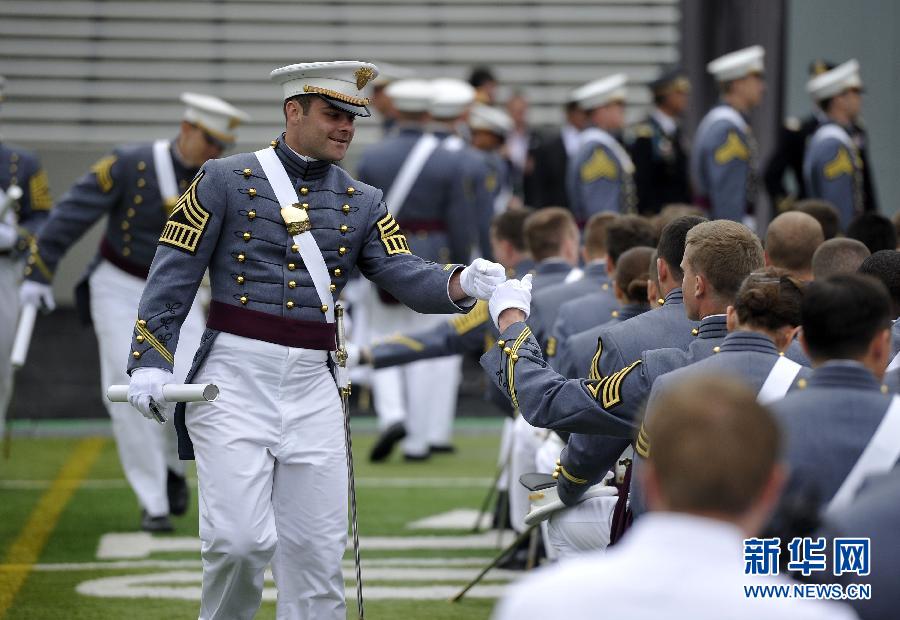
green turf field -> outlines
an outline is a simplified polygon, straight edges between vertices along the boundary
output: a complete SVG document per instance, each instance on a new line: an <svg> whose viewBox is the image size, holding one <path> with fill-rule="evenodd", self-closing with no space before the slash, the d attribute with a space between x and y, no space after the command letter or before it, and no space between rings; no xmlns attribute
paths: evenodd
<svg viewBox="0 0 900 620"><path fill-rule="evenodd" d="M120 470L114 444L109 437L17 437L9 460L0 462L0 544L3 550L3 564L0 568L0 618L30 619L195 618L199 607L200 568L196 505L185 517L176 520L176 534L152 537L137 531L138 508ZM447 600L495 554L498 538L496 532L471 533L469 526L494 474L499 436L499 420L475 420L458 424L457 454L437 456L422 464L406 464L395 455L390 463L371 465L366 457L374 437L373 432L357 431L354 436L367 619L405 618L468 619L488 618L497 595L514 575L496 570L461 603L450 604ZM351 552L344 557L349 619L355 617L355 587ZM274 585L269 574L259 618L274 618ZM450 525L413 522L440 515L451 520Z"/></svg>

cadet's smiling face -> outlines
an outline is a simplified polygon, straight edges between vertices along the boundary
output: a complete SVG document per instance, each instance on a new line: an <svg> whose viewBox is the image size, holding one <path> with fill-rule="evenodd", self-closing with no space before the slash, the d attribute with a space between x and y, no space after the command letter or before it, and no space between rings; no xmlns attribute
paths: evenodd
<svg viewBox="0 0 900 620"><path fill-rule="evenodd" d="M300 105L295 102L290 102L286 105L287 127L287 144L300 154L326 161L339 161L343 159L354 135L354 122L356 117L352 114L331 106L322 98L313 96L308 113L304 113Z"/></svg>

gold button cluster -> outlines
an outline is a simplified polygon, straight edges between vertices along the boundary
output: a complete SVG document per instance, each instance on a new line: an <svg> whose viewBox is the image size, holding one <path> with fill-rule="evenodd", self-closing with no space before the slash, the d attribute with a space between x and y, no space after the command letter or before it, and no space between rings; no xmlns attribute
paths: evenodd
<svg viewBox="0 0 900 620"><path fill-rule="evenodd" d="M238 262L242 263L245 262L246 258L246 255L242 253L239 253L237 257Z"/></svg>
<svg viewBox="0 0 900 620"><path fill-rule="evenodd" d="M142 343L145 341L145 337L142 335L138 335L135 339L138 344Z"/></svg>
<svg viewBox="0 0 900 620"><path fill-rule="evenodd" d="M342 207L342 212L346 214L348 214L349 213L351 209L349 204L344 204Z"/></svg>
<svg viewBox="0 0 900 620"><path fill-rule="evenodd" d="M347 190L347 194L351 196L353 196L354 195L356 190L355 189L354 187L348 187Z"/></svg>
<svg viewBox="0 0 900 620"><path fill-rule="evenodd" d="M693 336L697 336L699 334L699 330L697 328L693 328L691 331L691 333Z"/></svg>
<svg viewBox="0 0 900 620"><path fill-rule="evenodd" d="M143 200L142 196L138 195L135 195L133 199L133 204L138 205L142 204Z"/></svg>
<svg viewBox="0 0 900 620"><path fill-rule="evenodd" d="M270 147L274 148L278 146L278 140L272 140L270 143Z"/></svg>
<svg viewBox="0 0 900 620"><path fill-rule="evenodd" d="M336 291L337 286L334 284L330 284L329 289L332 293Z"/></svg>
<svg viewBox="0 0 900 620"><path fill-rule="evenodd" d="M136 184L138 188L142 188L146 186L146 180L143 178L139 178Z"/></svg>
<svg viewBox="0 0 900 620"><path fill-rule="evenodd" d="M498 340L497 345L502 349L505 345L506 344L505 340L501 340Z"/></svg>
<svg viewBox="0 0 900 620"><path fill-rule="evenodd" d="M333 273L335 277L341 277L342 273L342 269L340 268L335 268Z"/></svg>
<svg viewBox="0 0 900 620"><path fill-rule="evenodd" d="M287 269L291 271L295 270L296 268L296 264L294 263L288 263L287 265Z"/></svg>
<svg viewBox="0 0 900 620"><path fill-rule="evenodd" d="M295 244L294 243L291 247L291 251L295 253L299 253L299 245Z"/></svg>
<svg viewBox="0 0 900 620"><path fill-rule="evenodd" d="M292 280L288 282L288 287L291 289L295 289L297 285L296 281Z"/></svg>
<svg viewBox="0 0 900 620"><path fill-rule="evenodd" d="M141 327L146 327L147 323L146 324L146 320L138 320L138 325Z"/></svg>
<svg viewBox="0 0 900 620"><path fill-rule="evenodd" d="M139 161L137 165L137 170L140 171L145 171L147 167L147 166L146 162L142 161Z"/></svg>
<svg viewBox="0 0 900 620"><path fill-rule="evenodd" d="M137 351L133 351L132 355L134 359L140 359L141 355L141 353Z"/></svg>
<svg viewBox="0 0 900 620"><path fill-rule="evenodd" d="M339 255L343 256L344 255L346 254L348 248L341 246L338 250Z"/></svg>
<svg viewBox="0 0 900 620"><path fill-rule="evenodd" d="M323 314L327 312L329 308L328 305L323 304L320 308L320 309Z"/></svg>
<svg viewBox="0 0 900 620"><path fill-rule="evenodd" d="M340 232L343 234L347 233L348 231L349 230L347 225L341 225L340 228Z"/></svg>
<svg viewBox="0 0 900 620"><path fill-rule="evenodd" d="M309 191L310 190L306 187L301 187L300 190L300 194L304 196L308 195Z"/></svg>
<svg viewBox="0 0 900 620"><path fill-rule="evenodd" d="M236 281L239 285L243 285L245 282L245 277L242 275L240 275L236 277Z"/></svg>

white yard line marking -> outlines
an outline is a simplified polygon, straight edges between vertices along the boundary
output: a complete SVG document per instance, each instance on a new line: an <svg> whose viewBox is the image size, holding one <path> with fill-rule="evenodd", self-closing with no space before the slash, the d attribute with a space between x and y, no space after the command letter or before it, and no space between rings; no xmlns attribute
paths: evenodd
<svg viewBox="0 0 900 620"><path fill-rule="evenodd" d="M369 477L356 478L357 487L368 488L483 488L492 483L492 478L482 477L437 477L415 478ZM47 488L55 481L49 480L39 480L12 479L8 480L0 480L0 490L42 490ZM128 482L123 479L89 479L80 482L80 488L87 489L111 489L128 488ZM196 479L189 479L188 484L196 489Z"/></svg>
<svg viewBox="0 0 900 620"><path fill-rule="evenodd" d="M458 529L467 530L473 527L478 519L480 512L474 509L457 509L408 523L406 527L413 530L430 529L449 530ZM493 517L493 514L481 514L481 519L478 529L484 530L490 528Z"/></svg>
<svg viewBox="0 0 900 620"><path fill-rule="evenodd" d="M34 565L33 570L39 572L67 572L111 570L156 569L202 569L202 564L200 560L187 559L183 560L129 560L102 562L64 563L46 563ZM382 567L466 567L481 568L489 561L489 557L437 558L363 558L363 569ZM354 566L352 560L346 560L342 563L345 569L349 569Z"/></svg>
<svg viewBox="0 0 900 620"><path fill-rule="evenodd" d="M200 584L201 576L200 572L171 571L171 572L99 578L80 583L76 588L77 593L87 596L106 598L156 598L199 601L201 591ZM459 587L452 585L430 586L395 586L371 585L366 588L366 598L371 599L399 599L432 600L448 599L459 591ZM496 598L502 595L505 590L505 585L482 585L474 588L466 595L471 598ZM274 601L277 596L274 587L267 587L263 594L263 600ZM378 580L372 573L376 571L369 571L365 577L370 580ZM473 577L478 572L474 569L468 573ZM271 583L271 575L267 574L266 581ZM352 579L352 571L347 570L347 575Z"/></svg>

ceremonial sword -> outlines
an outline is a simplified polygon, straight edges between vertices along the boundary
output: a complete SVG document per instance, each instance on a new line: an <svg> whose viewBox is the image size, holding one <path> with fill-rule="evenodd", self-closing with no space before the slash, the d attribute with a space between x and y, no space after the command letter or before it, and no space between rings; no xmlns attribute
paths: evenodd
<svg viewBox="0 0 900 620"><path fill-rule="evenodd" d="M351 388L347 372L347 361L348 357L344 327L344 310L342 304L335 304L335 318L337 338L337 349L335 353L336 369L335 375L342 404L346 450L346 457L348 477L348 490L351 518L351 529L353 542L354 554L358 616L358 620L364 620L364 608L362 587L360 548L358 530L357 505L356 497L350 420L349 399Z"/></svg>

